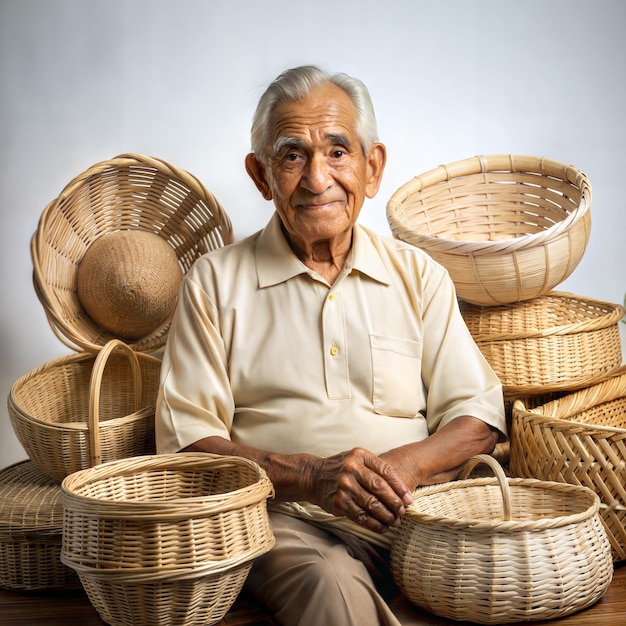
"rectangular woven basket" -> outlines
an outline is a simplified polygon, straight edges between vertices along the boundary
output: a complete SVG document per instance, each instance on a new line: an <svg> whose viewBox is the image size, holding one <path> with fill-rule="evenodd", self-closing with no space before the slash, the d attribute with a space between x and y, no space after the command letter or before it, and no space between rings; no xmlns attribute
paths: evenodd
<svg viewBox="0 0 626 626"><path fill-rule="evenodd" d="M586 486L594 490L601 499L600 513L608 535L615 561L626 561L626 368L620 368L619 372L601 382L531 409L526 408L523 402L516 401L513 408L510 454L510 471L512 475Z"/></svg>

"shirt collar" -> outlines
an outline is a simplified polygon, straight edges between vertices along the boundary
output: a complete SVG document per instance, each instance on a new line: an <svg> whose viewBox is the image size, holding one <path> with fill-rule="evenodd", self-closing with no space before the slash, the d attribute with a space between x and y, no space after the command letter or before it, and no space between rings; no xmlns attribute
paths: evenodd
<svg viewBox="0 0 626 626"><path fill-rule="evenodd" d="M308 269L297 257L291 249L283 233L279 215L275 212L266 227L260 232L256 245L256 262L259 287L263 288L284 282L298 275L308 273ZM378 251L371 240L369 231L357 224L354 229L354 235L352 249L346 263L347 273L356 270L383 284L390 284L389 275Z"/></svg>

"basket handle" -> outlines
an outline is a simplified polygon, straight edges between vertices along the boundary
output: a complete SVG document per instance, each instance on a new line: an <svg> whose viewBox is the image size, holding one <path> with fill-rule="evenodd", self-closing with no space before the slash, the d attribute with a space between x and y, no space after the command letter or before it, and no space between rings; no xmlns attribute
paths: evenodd
<svg viewBox="0 0 626 626"><path fill-rule="evenodd" d="M485 454L480 454L472 457L466 462L459 475L458 479L464 479L468 477L471 472L477 465L482 463L488 465L493 471L501 489L503 501L503 513L504 521L511 521L511 498L508 480L499 462L492 456Z"/></svg>
<svg viewBox="0 0 626 626"><path fill-rule="evenodd" d="M134 395L134 412L141 410L142 388L142 375L139 362L136 353L125 343L117 339L112 339L106 343L98 353L94 362L90 378L89 395L88 425L92 467L102 463L101 447L99 423L99 404L102 379L105 367L110 356L115 351L121 351L127 356L132 370Z"/></svg>

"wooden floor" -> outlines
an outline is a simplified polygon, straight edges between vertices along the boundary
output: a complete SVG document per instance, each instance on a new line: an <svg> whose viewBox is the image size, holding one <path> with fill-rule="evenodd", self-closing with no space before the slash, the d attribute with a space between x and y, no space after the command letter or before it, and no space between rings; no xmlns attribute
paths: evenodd
<svg viewBox="0 0 626 626"><path fill-rule="evenodd" d="M0 625L8 626L104 626L103 622L82 592L16 593L0 589ZM536 626L622 626L626 624L626 562L616 567L612 583L604 597L595 605L585 610L567 617L539 622L531 622ZM241 596L218 626L276 626L270 615L245 596ZM417 612L419 624L426 626L460 626L467 623L437 618L422 612Z"/></svg>

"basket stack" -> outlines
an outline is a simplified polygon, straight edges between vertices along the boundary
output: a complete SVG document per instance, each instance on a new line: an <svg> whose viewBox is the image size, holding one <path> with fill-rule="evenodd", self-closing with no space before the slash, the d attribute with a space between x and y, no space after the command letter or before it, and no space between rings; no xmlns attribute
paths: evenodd
<svg viewBox="0 0 626 626"><path fill-rule="evenodd" d="M594 383L616 371L622 362L619 322L625 312L621 306L555 290L576 268L585 253L591 227L591 187L587 176L574 167L544 158L519 155L491 155L476 157L441 166L416 177L398 189L388 201L387 214L393 235L422 249L447 268L457 290L462 314L475 341L502 382L507 416L510 426L514 400L521 399L532 406Z"/></svg>
<svg viewBox="0 0 626 626"><path fill-rule="evenodd" d="M474 340L502 382L510 439L506 460L511 476L582 485L594 490L601 500L601 517L610 541L613 560L626 560L626 404L619 325L625 314L623 306L556 290L582 260L590 232L591 187L587 176L570 165L532 156L497 155L477 157L438 167L409 181L390 198L386 211L394 236L420 247L448 269L459 296L461 313Z"/></svg>
<svg viewBox="0 0 626 626"><path fill-rule="evenodd" d="M269 550L275 541L269 525L265 501L273 494L272 484L259 466L248 459L192 453L141 457L111 462L72 474L62 482L65 517L61 560L76 571L93 605L107 623L125 626L207 626L220 620L236 599L249 572L253 559Z"/></svg>
<svg viewBox="0 0 626 626"><path fill-rule="evenodd" d="M613 566L608 540L598 513L599 501L595 493L584 487L532 479L508 478L492 457L480 455L470 460L457 481L418 488L414 494L414 500L392 540L391 553L391 572L398 586L414 604L441 617L484 624L507 624L549 619L567 615L592 605L601 598L612 580ZM496 478L465 478L478 462L486 462L496 474Z"/></svg>
<svg viewBox="0 0 626 626"><path fill-rule="evenodd" d="M56 558L38 560L27 558L17 560L24 571L15 571L11 581L1 580L0 584L15 589L32 587L28 580L50 580L50 586L58 586L55 570L60 568L60 533L57 516L63 478L73 473L108 461L154 454L154 415L161 361L154 353L165 344L181 278L199 256L233 241L230 220L215 198L194 176L159 159L136 154L125 154L94 165L73 179L43 211L31 243L34 287L54 334L75 353L49 361L20 377L11 388L7 402L11 424L30 461L18 469L29 474L29 502L37 501L37 491L46 502L37 518L39 530L20 513L26 491L14 492L8 476L0 475L0 493L7 489L3 507L13 528L10 536L57 548ZM53 571L35 571L46 567Z"/></svg>
<svg viewBox="0 0 626 626"><path fill-rule="evenodd" d="M511 440L510 471L517 476L528 476L585 486L595 491L600 499L600 512L611 546L614 561L626 561L626 368L621 368L617 373L596 384L568 394L534 408L528 407L520 400L514 402Z"/></svg>

